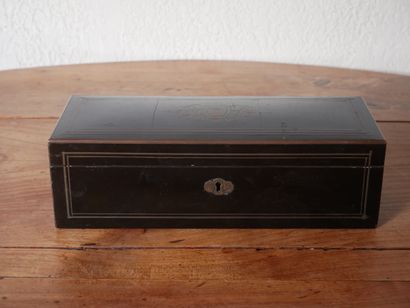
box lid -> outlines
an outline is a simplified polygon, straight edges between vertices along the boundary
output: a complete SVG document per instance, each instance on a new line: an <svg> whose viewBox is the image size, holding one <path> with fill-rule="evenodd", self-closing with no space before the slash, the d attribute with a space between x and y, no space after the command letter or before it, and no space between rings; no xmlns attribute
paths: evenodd
<svg viewBox="0 0 410 308"><path fill-rule="evenodd" d="M384 143L384 139L361 97L142 97L115 97L73 96L69 101L51 137L49 142L134 142L201 143L218 142L222 143L237 142L262 142L275 143L292 142L297 143L316 142L361 142Z"/></svg>

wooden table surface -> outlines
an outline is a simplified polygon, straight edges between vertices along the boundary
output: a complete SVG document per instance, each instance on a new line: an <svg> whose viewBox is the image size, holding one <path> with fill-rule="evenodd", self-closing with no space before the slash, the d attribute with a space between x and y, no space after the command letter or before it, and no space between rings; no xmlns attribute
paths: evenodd
<svg viewBox="0 0 410 308"><path fill-rule="evenodd" d="M0 307L95 306L107 305L138 306L262 306L303 304L310 305L323 304L341 306L410 306L410 77L361 71L308 66L244 62L162 61L61 66L0 72ZM96 95L246 95L315 96L364 96L387 140L388 147L382 198L380 223L377 229L360 230L292 229L227 229L145 229L65 230L54 227L48 163L47 140L69 96L75 94Z"/></svg>

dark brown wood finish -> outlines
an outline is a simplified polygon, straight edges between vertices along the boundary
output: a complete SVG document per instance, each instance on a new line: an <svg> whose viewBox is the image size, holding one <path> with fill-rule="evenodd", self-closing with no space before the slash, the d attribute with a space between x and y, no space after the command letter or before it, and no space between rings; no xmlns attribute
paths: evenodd
<svg viewBox="0 0 410 308"><path fill-rule="evenodd" d="M62 307L114 305L131 306L272 306L315 305L408 307L410 293L408 253L410 249L410 150L409 127L410 77L369 72L294 65L237 62L171 61L81 65L0 72L0 307ZM286 95L364 96L388 143L379 227L375 229L256 229L75 229L59 230L54 227L47 152L47 141L70 94L91 95Z"/></svg>
<svg viewBox="0 0 410 308"><path fill-rule="evenodd" d="M378 219L385 151L385 141L362 99L357 97L109 97L75 96L70 99L49 141L50 165L57 227L91 228L100 227L212 228L249 227L375 227ZM261 144L243 144L260 140ZM118 140L124 143L118 144L112 140ZM320 144L320 140L326 140L326 144ZM140 144L132 143L136 139Z"/></svg>
<svg viewBox="0 0 410 308"><path fill-rule="evenodd" d="M113 96L94 97L90 96L73 96L67 105L50 139L51 143L58 141L73 142L85 140L104 142L106 140L128 142L137 141L143 143L157 141L171 143L175 141L193 143L211 144L216 141L241 144L255 141L270 143L291 141L302 142L327 140L334 143L355 141L384 143L383 138L367 108L365 103L360 97L238 97L227 96L221 97L199 97Z"/></svg>

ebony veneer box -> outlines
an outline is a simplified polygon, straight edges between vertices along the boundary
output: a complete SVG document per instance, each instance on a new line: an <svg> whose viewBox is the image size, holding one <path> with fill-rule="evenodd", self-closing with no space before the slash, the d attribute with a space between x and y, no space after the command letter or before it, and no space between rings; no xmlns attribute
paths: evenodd
<svg viewBox="0 0 410 308"><path fill-rule="evenodd" d="M56 223L57 227L322 227L373 227L377 224L386 144L363 100L356 97L86 97L75 96L71 98L49 141L50 164Z"/></svg>

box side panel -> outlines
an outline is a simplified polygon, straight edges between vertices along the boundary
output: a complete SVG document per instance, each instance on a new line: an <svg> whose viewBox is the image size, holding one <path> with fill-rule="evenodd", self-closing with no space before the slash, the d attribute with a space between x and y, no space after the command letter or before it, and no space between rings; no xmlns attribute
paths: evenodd
<svg viewBox="0 0 410 308"><path fill-rule="evenodd" d="M67 201L66 200L67 196L65 188L65 181L64 170L61 151L60 149L56 149L52 143L49 143L48 148L49 152L50 170L50 174L53 202L55 222L56 227L62 227L66 224L68 228L72 222L67 221L68 214L66 208Z"/></svg>
<svg viewBox="0 0 410 308"><path fill-rule="evenodd" d="M53 199L55 222L56 227L70 227L71 223L68 219L67 221L68 214L66 208L67 201L66 200L66 193L64 187L64 176L63 167L51 167L50 170ZM83 222L78 226L83 228Z"/></svg>
<svg viewBox="0 0 410 308"><path fill-rule="evenodd" d="M384 144L374 145L369 147L369 151L371 151L374 158L369 169L369 179L367 196L366 205L366 211L367 219L374 227L377 226L379 217L380 209L380 205L382 189L385 157L387 144L383 143Z"/></svg>

